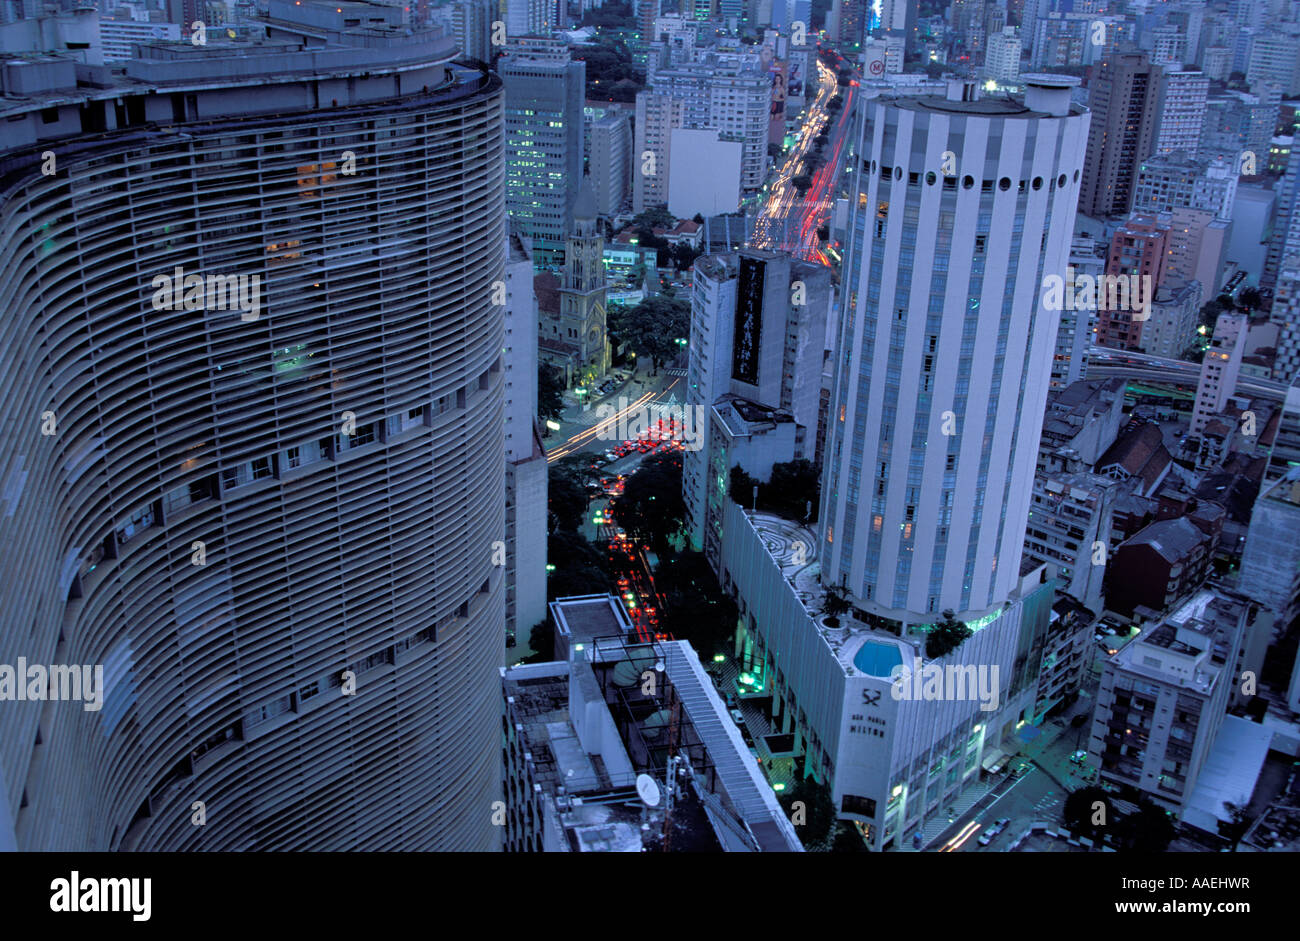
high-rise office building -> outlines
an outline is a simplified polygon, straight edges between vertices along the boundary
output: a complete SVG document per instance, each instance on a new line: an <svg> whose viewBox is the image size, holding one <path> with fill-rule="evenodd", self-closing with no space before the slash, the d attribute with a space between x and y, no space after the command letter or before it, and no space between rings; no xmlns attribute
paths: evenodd
<svg viewBox="0 0 1300 941"><path fill-rule="evenodd" d="M1197 156L1201 141L1210 79L1203 72L1174 69L1166 70L1161 80L1158 126L1154 154L1166 154L1182 150L1193 158Z"/></svg>
<svg viewBox="0 0 1300 941"><path fill-rule="evenodd" d="M931 620L946 608L975 619L1005 603L1016 584L1059 314L1042 308L1043 277L1066 274L1088 114L1069 100L1074 78L1026 75L1026 103L980 98L974 83L953 83L947 98L881 98L866 102L859 188L846 255L846 312L836 348L836 375L822 494L821 571L828 582L844 585L857 606L885 617L910 622ZM942 174L944 151L955 153L955 174Z"/></svg>
<svg viewBox="0 0 1300 941"><path fill-rule="evenodd" d="M1300 93L1300 36L1270 30L1254 36L1251 42L1245 71L1247 83L1252 86L1258 83L1269 83L1281 86L1285 95L1289 97Z"/></svg>
<svg viewBox="0 0 1300 941"><path fill-rule="evenodd" d="M533 289L533 267L531 246L512 230L507 246L505 272L506 304L503 355L505 373L504 432L506 455L505 525L505 631L508 645L528 644L531 628L546 618L546 580L548 493L547 461L537 422L538 338L538 309Z"/></svg>
<svg viewBox="0 0 1300 941"><path fill-rule="evenodd" d="M1212 419L1224 409L1237 384L1249 329L1249 320L1245 314L1221 313L1217 319L1209 349L1206 350L1198 383L1190 429L1191 434L1199 434Z"/></svg>
<svg viewBox="0 0 1300 941"><path fill-rule="evenodd" d="M1296 264L1288 259L1300 252L1300 213L1296 212L1297 201L1300 197L1300 148L1292 148L1285 172L1275 185L1276 198L1273 231L1269 240L1263 274L1260 279L1260 286L1272 289L1277 285L1281 269L1285 263L1294 270Z"/></svg>
<svg viewBox="0 0 1300 941"><path fill-rule="evenodd" d="M756 480L767 481L774 463L811 458L815 455L826 330L833 295L828 268L753 249L737 254L703 256L695 262L686 403L692 414L702 415L705 435L701 447L683 455L683 490L689 538L715 563L719 552L724 487L730 468L739 465Z"/></svg>
<svg viewBox="0 0 1300 941"><path fill-rule="evenodd" d="M1000 84L1013 84L1018 80L1021 54L1021 41L1016 27L1005 27L1000 32L989 35L985 60L985 74Z"/></svg>
<svg viewBox="0 0 1300 941"><path fill-rule="evenodd" d="M710 55L698 61L656 71L651 81L651 91L682 101L680 126L690 128L711 128L721 132L722 138L743 143L741 185L746 192L755 192L763 186L768 162L767 150L772 100L772 77L760 69L758 57ZM638 134L641 108L638 103Z"/></svg>
<svg viewBox="0 0 1300 941"><path fill-rule="evenodd" d="M1239 178L1234 167L1224 159L1198 160L1181 151L1168 154L1153 156L1139 163L1133 193L1131 210L1136 213L1153 214L1186 208L1210 211L1218 219L1231 220Z"/></svg>
<svg viewBox="0 0 1300 941"><path fill-rule="evenodd" d="M1271 320L1281 326L1272 377L1288 384L1300 375L1300 255L1289 255L1279 266L1279 275L1276 279L1274 303L1270 315Z"/></svg>
<svg viewBox="0 0 1300 941"><path fill-rule="evenodd" d="M1084 164L1079 211L1090 216L1120 215L1128 212L1138 163L1151 155L1155 145L1161 69L1151 65L1145 55L1125 54L1105 57L1090 90L1089 101L1092 117Z"/></svg>
<svg viewBox="0 0 1300 941"><path fill-rule="evenodd" d="M1104 291L1098 290L1098 317L1096 340L1099 345L1137 350L1141 348L1146 311L1142 311L1138 293L1149 301L1163 280L1171 222L1167 216L1156 216L1134 213L1112 236L1105 273L1109 278L1132 279L1126 301L1120 299L1117 289L1108 295Z"/></svg>
<svg viewBox="0 0 1300 941"><path fill-rule="evenodd" d="M1258 610L1245 598L1205 588L1157 623L1146 625L1138 637L1104 662L1088 747L1102 782L1131 789L1180 814L1187 809L1196 791L1196 782L1204 769L1242 676L1236 667L1239 648ZM1247 721L1231 717L1230 723Z"/></svg>
<svg viewBox="0 0 1300 941"><path fill-rule="evenodd" d="M549 262L559 258L572 220L572 210L582 178L583 154L585 62L570 60L564 40L535 40L511 45L497 67L505 88L506 205L521 234L532 242L535 259Z"/></svg>
<svg viewBox="0 0 1300 941"><path fill-rule="evenodd" d="M1166 276L1200 283L1203 295L1208 298L1216 296L1222 274L1230 221L1216 218L1207 210L1176 208L1170 212L1170 230L1167 242Z"/></svg>
<svg viewBox="0 0 1300 941"><path fill-rule="evenodd" d="M371 36L386 32L392 43L362 48L346 20L362 7L270 0L267 42L143 47L112 96L77 92L72 62L32 72L26 95L0 104L4 164L0 293L7 334L0 352L3 504L0 650L29 662L102 664L102 709L66 702L6 702L0 713L0 798L11 825L0 846L71 850L403 849L490 850L500 843L483 800L498 791L501 756L496 674L503 659L503 578L492 552L503 531L502 309L491 302L505 246L500 82L487 71L453 64L454 43L435 32L405 28L398 8L366 4ZM317 73L325 57L348 61L349 81ZM41 174L44 150L57 154L57 174ZM206 826L192 824L192 802L205 803ZM231 74L258 76L233 88Z"/></svg>
<svg viewBox="0 0 1300 941"><path fill-rule="evenodd" d="M554 0L502 0L501 7L505 13L505 23L508 37L512 39L525 36L549 37L557 25L557 6Z"/></svg>
<svg viewBox="0 0 1300 941"><path fill-rule="evenodd" d="M1176 24L1167 24L1151 29L1151 43L1150 56L1153 64L1161 66L1180 64L1187 59L1187 39L1185 34Z"/></svg>
<svg viewBox="0 0 1300 941"><path fill-rule="evenodd" d="M1283 476L1264 485L1253 508L1242 556L1240 575L1240 590L1275 615L1275 624L1287 628L1300 614L1300 541L1295 537L1300 530L1300 467L1293 467Z"/></svg>
<svg viewBox="0 0 1300 941"><path fill-rule="evenodd" d="M460 48L462 57L487 62L491 61L493 50L491 43L492 24L501 19L498 0L455 0L450 4L433 12L443 14L443 21Z"/></svg>
<svg viewBox="0 0 1300 941"><path fill-rule="evenodd" d="M682 126L685 102L681 99L647 90L637 94L633 156L633 208L638 214L646 208L665 206L668 202L672 131Z"/></svg>
<svg viewBox="0 0 1300 941"><path fill-rule="evenodd" d="M1206 99L1202 139L1199 152L1202 157L1222 157L1237 167L1242 151L1253 154L1257 174L1266 166L1270 142L1276 130L1281 107L1282 93L1281 86L1266 84L1253 85L1250 92L1231 90Z"/></svg>
<svg viewBox="0 0 1300 941"><path fill-rule="evenodd" d="M620 111L612 113L592 122L590 129L589 167L596 203L596 210L599 215L610 218L619 213L630 196L629 183L634 166L631 122L628 115Z"/></svg>

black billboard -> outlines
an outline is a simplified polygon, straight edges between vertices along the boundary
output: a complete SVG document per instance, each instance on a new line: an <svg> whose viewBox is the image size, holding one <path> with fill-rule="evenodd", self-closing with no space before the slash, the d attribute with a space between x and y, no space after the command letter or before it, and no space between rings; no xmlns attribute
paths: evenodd
<svg viewBox="0 0 1300 941"><path fill-rule="evenodd" d="M760 260L742 256L740 261L733 346L733 363L732 378L754 385L758 385L758 365L765 269L765 264Z"/></svg>

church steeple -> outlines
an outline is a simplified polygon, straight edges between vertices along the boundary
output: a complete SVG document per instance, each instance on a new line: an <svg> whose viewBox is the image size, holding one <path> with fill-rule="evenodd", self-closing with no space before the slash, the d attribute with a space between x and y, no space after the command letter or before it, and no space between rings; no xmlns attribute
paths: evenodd
<svg viewBox="0 0 1300 941"><path fill-rule="evenodd" d="M595 196L588 176L583 177L573 209L573 225L566 244L564 279L564 288L572 291L589 292L605 288L603 261L604 240L597 225L597 210Z"/></svg>
<svg viewBox="0 0 1300 941"><path fill-rule="evenodd" d="M580 185L573 209L573 223L567 238L562 285L560 291L562 324L568 341L578 346L584 381L604 374L609 369L609 347L606 334L606 281L603 261L604 239L598 226L595 195L589 179L584 177Z"/></svg>
<svg viewBox="0 0 1300 941"><path fill-rule="evenodd" d="M597 207L595 195L588 175L584 175L578 191L573 210L574 225L572 234L582 237L596 234Z"/></svg>

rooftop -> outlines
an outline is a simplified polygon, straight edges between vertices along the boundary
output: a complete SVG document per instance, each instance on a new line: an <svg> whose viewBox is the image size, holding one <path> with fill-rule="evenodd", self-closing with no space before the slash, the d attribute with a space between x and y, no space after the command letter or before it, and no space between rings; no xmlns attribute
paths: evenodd
<svg viewBox="0 0 1300 941"><path fill-rule="evenodd" d="M1175 564L1190 555L1206 538L1205 534L1187 519L1181 518L1159 521L1150 524L1128 539L1123 545L1128 546L1146 545L1152 548L1171 564Z"/></svg>

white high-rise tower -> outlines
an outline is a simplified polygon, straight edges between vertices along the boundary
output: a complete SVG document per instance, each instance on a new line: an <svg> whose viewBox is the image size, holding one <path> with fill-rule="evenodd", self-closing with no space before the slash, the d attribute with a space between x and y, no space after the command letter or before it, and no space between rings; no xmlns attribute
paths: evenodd
<svg viewBox="0 0 1300 941"><path fill-rule="evenodd" d="M1088 111L1071 103L1072 78L1026 74L1026 100L980 98L974 83L953 83L946 97L884 97L865 102L845 277L846 301L840 329L823 480L821 566L823 584L843 584L853 605L877 618L907 624L932 622L947 608L974 627L995 615L1016 590L1040 430L1059 315L1042 307L1044 277L1066 274L1089 121Z"/></svg>

